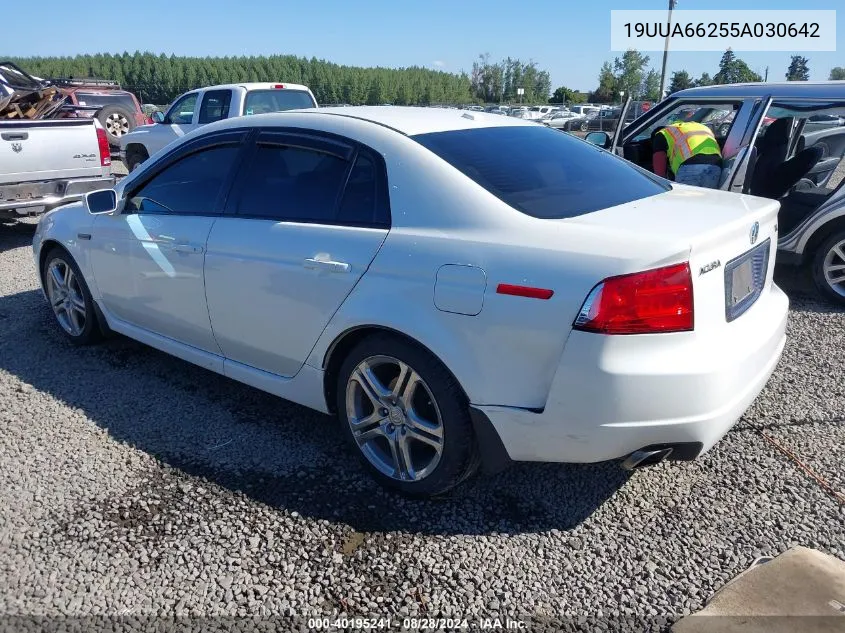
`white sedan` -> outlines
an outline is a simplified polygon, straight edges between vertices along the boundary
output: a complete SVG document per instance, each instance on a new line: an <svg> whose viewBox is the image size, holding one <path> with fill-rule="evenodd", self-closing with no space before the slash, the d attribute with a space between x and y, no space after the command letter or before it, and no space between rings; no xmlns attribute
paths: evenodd
<svg viewBox="0 0 845 633"><path fill-rule="evenodd" d="M191 133L121 181L116 189L90 193L84 202L46 213L35 232L33 251L45 295L63 332L75 343L91 343L106 331L118 332L198 365L319 411L337 413L350 445L378 481L407 494L440 494L482 467L490 471L509 461L593 462L621 458L628 469L666 459L691 460L711 448L733 425L763 388L783 350L788 300L772 279L777 234L775 201L671 184L575 137L510 117L431 108L345 107L222 120Z"/></svg>

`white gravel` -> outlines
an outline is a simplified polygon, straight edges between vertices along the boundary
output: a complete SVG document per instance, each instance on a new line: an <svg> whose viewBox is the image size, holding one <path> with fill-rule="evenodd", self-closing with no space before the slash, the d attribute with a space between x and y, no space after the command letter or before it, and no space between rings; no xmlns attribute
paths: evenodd
<svg viewBox="0 0 845 633"><path fill-rule="evenodd" d="M446 500L419 503L390 496L374 486L348 453L333 420L246 387L122 338L80 350L65 344L39 292L30 253L32 225L0 226L0 614L13 615L323 615L340 612L389 616L517 616L581 627L589 614L593 627L612 628L627 614L657 628L702 606L714 591L760 556L774 556L799 543L845 559L845 511L821 487L762 438L757 429L763 427L839 490L845 489L845 386L845 315L804 295L794 275L782 275L793 300L787 350L773 380L739 425L709 454L694 464L665 464L627 476L615 465L519 465L500 475L475 480Z"/></svg>

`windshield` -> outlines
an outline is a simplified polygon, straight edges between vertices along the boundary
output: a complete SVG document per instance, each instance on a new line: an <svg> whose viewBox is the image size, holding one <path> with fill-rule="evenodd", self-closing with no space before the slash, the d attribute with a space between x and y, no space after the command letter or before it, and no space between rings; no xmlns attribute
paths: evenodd
<svg viewBox="0 0 845 633"><path fill-rule="evenodd" d="M249 115L284 111L293 109L312 108L317 106L309 93L301 90L270 89L266 90L255 90L247 93L244 105L244 114Z"/></svg>
<svg viewBox="0 0 845 633"><path fill-rule="evenodd" d="M411 137L504 202L530 216L548 219L570 218L666 192L669 187L626 161L568 134L542 126L504 126L422 134ZM602 186L609 182L613 183L612 187Z"/></svg>

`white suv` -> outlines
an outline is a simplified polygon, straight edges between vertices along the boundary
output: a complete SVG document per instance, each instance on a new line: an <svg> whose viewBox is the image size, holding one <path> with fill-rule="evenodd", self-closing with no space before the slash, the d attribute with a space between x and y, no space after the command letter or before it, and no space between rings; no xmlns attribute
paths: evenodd
<svg viewBox="0 0 845 633"><path fill-rule="evenodd" d="M223 119L256 114L317 107L317 103L310 89L303 85L284 83L244 83L212 86L187 92L176 99L166 112L153 112L153 124L139 127L120 138L120 155L130 172L168 144L200 126Z"/></svg>

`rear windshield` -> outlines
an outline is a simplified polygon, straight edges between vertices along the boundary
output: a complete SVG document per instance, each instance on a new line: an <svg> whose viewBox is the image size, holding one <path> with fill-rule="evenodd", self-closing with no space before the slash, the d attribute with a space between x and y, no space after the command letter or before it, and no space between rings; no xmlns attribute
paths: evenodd
<svg viewBox="0 0 845 633"><path fill-rule="evenodd" d="M547 219L569 218L663 193L671 187L624 160L566 133L542 125L492 127L422 134L412 137L418 142L512 207L530 216Z"/></svg>
<svg viewBox="0 0 845 633"><path fill-rule="evenodd" d="M116 105L120 105L134 112L135 110L135 104L131 96L126 93L85 93L77 91L76 96L79 105L97 106Z"/></svg>
<svg viewBox="0 0 845 633"><path fill-rule="evenodd" d="M247 93L244 105L244 115L278 112L294 109L309 108L316 107L309 93L299 90L275 89L267 90L255 90Z"/></svg>

